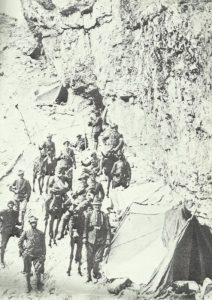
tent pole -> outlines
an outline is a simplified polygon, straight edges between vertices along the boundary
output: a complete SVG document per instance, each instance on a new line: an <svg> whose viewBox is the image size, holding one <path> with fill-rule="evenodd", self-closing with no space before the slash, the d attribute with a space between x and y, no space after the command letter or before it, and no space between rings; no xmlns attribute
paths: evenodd
<svg viewBox="0 0 212 300"><path fill-rule="evenodd" d="M19 109L18 104L16 104L15 107L19 112L21 116L21 119L24 125L25 129L26 132L29 140L30 144L32 144L31 137L30 139L29 131L26 125L26 123L22 114L20 110Z"/></svg>

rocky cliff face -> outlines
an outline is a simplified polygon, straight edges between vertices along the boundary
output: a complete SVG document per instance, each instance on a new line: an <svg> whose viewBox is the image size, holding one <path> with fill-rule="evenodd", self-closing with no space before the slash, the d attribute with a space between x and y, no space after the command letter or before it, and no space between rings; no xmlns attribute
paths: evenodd
<svg viewBox="0 0 212 300"><path fill-rule="evenodd" d="M212 182L211 176L212 164L212 123L211 119L212 109L210 96L211 90L210 78L211 66L209 62L211 47L211 1L147 1L135 0L131 1L123 0L21 0L25 18L37 44L37 59L44 54L47 63L54 67L60 82L76 95L83 97L87 101L92 101L98 107L108 106L108 117L118 124L125 137L127 144L137 147L137 153L142 152L144 158L155 173L163 177L165 181L181 194L202 199L210 197Z"/></svg>

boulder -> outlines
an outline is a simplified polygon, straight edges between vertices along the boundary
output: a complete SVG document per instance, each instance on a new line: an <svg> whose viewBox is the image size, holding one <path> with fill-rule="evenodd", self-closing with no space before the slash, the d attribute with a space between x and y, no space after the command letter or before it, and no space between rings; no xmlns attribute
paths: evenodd
<svg viewBox="0 0 212 300"><path fill-rule="evenodd" d="M116 279L111 283L107 286L107 289L109 293L117 295L124 289L127 287L131 286L132 282L129 278L122 278L120 279Z"/></svg>

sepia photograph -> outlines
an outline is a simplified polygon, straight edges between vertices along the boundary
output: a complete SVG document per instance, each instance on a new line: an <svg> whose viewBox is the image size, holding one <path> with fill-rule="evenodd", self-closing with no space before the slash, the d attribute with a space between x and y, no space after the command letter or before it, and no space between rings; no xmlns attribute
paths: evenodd
<svg viewBox="0 0 212 300"><path fill-rule="evenodd" d="M0 0L0 300L7 300L174 300L212 300L212 0Z"/></svg>

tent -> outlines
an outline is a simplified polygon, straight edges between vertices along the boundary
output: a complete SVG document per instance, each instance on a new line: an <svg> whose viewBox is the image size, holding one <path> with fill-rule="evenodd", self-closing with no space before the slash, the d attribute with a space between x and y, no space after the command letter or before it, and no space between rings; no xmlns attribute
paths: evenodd
<svg viewBox="0 0 212 300"><path fill-rule="evenodd" d="M167 211L167 207L142 205L134 202L128 207L112 242L111 248L104 267L105 273L108 279L123 278L127 277L137 284L142 284L143 291L150 293L154 293L170 285L175 281L184 280L194 280L201 285L206 277L212 278L212 234L207 226L200 225L196 217L183 205L179 205Z"/></svg>
<svg viewBox="0 0 212 300"><path fill-rule="evenodd" d="M36 97L35 102L36 100L36 105L41 106L46 106L56 104L54 103L60 104L61 102L66 103L68 99L68 90L62 85L58 83L55 84L51 86L40 88L40 92Z"/></svg>

